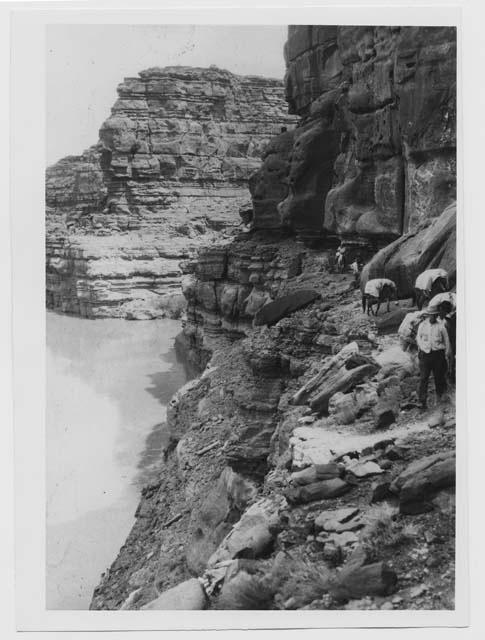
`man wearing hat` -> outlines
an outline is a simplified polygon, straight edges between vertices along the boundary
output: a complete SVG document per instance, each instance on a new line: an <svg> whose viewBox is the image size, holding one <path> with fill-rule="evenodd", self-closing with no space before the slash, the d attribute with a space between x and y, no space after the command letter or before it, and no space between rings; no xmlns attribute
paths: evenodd
<svg viewBox="0 0 485 640"><path fill-rule="evenodd" d="M433 373L437 397L439 401L447 389L446 376L448 367L447 363L451 356L450 342L445 324L439 317L439 308L429 306L426 311L426 317L419 326L416 338L418 350L420 373L419 398L422 410L427 409L427 396L429 377Z"/></svg>

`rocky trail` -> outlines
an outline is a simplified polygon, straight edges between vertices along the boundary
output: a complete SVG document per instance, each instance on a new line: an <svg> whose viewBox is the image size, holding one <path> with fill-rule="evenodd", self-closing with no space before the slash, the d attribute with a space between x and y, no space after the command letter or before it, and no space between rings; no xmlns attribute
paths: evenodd
<svg viewBox="0 0 485 640"><path fill-rule="evenodd" d="M375 319L361 313L360 298L350 275L325 272L326 252L306 250L303 264L311 265L313 274L300 274L285 280L285 289L313 285L319 297L271 325L247 327L245 337L221 340L202 376L189 383L173 398L167 419L172 439L160 468L160 480L144 489L134 529L93 596L92 608L172 608L175 596L181 608L327 608L372 609L453 608L454 579L454 412L452 402L422 414L416 407L417 371L415 359L400 349L395 331L406 300Z"/></svg>

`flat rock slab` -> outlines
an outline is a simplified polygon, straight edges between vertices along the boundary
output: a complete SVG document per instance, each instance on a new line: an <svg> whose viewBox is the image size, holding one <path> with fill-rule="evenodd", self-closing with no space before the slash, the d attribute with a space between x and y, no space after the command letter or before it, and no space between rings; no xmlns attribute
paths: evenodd
<svg viewBox="0 0 485 640"><path fill-rule="evenodd" d="M331 542L337 546L342 547L346 546L350 544L357 543L359 539L356 533L349 531L339 533L334 533L329 536L328 541Z"/></svg>
<svg viewBox="0 0 485 640"><path fill-rule="evenodd" d="M358 478L364 478L371 475L382 474L384 471L376 462L369 461L365 462L357 462L346 467L348 471Z"/></svg>
<svg viewBox="0 0 485 640"><path fill-rule="evenodd" d="M343 523L338 523L337 521L333 520L326 521L324 525L324 531L331 532L339 533L348 532L353 532L363 528L365 524L360 517L356 517L347 522Z"/></svg>
<svg viewBox="0 0 485 640"><path fill-rule="evenodd" d="M301 486L323 480L327 480L341 476L341 469L339 465L333 462L326 464L320 464L312 465L300 471L295 472L291 474L290 478L291 484Z"/></svg>
<svg viewBox="0 0 485 640"><path fill-rule="evenodd" d="M407 436L411 433L423 431L429 429L427 422L412 423L404 426L398 425L388 431L389 438L383 440L382 434L377 433L361 434L351 430L339 431L329 425L324 419L310 426L299 426L294 428L289 442L291 450L293 470L299 470L314 464L328 464L333 461L337 460L350 452L360 453L363 449L379 445L383 447L393 442L398 438Z"/></svg>
<svg viewBox="0 0 485 640"><path fill-rule="evenodd" d="M284 317L288 316L295 311L309 304L321 296L316 290L310 289L303 289L279 298L263 306L254 316L254 323L256 326L265 325L270 325L274 324Z"/></svg>
<svg viewBox="0 0 485 640"><path fill-rule="evenodd" d="M164 592L156 599L148 603L141 608L145 610L202 610L206 608L207 604L207 600L202 587L198 579L194 578L182 583Z"/></svg>
<svg viewBox="0 0 485 640"><path fill-rule="evenodd" d="M359 513L359 508L355 507L349 507L336 510L331 510L322 512L315 520L314 525L316 530L320 530L325 529L325 524L329 521L335 521L339 524L344 523L350 520Z"/></svg>

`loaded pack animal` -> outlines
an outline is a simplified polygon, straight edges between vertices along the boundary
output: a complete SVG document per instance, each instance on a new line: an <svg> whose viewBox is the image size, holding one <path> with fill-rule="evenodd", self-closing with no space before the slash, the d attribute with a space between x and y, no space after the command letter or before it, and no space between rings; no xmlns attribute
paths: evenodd
<svg viewBox="0 0 485 640"><path fill-rule="evenodd" d="M417 305L418 309L421 310L425 305L429 303L431 299L438 294L448 291L449 287L448 282L448 273L443 269L438 268L436 269L429 269L423 272L417 277L414 288L413 303Z"/></svg>
<svg viewBox="0 0 485 640"><path fill-rule="evenodd" d="M397 289L396 285L392 280L385 278L369 279L365 285L362 297L362 303L363 313L367 312L367 315L372 314L376 316L379 311L381 303L387 302L387 312L390 312L390 301L397 298ZM374 311L373 310L374 305L378 305Z"/></svg>

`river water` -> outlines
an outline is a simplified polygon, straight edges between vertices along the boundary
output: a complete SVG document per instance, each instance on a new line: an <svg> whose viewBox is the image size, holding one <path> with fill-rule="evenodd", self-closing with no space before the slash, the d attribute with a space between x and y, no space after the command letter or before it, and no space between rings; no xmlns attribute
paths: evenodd
<svg viewBox="0 0 485 640"><path fill-rule="evenodd" d="M87 320L47 312L47 488L47 547L46 588L48 609L87 609L94 589L102 573L114 560L132 525L141 487L152 465L160 460L167 404L173 393L186 382L186 374L174 351L174 339L180 328L179 322L172 320L143 321L131 322L117 319Z"/></svg>

